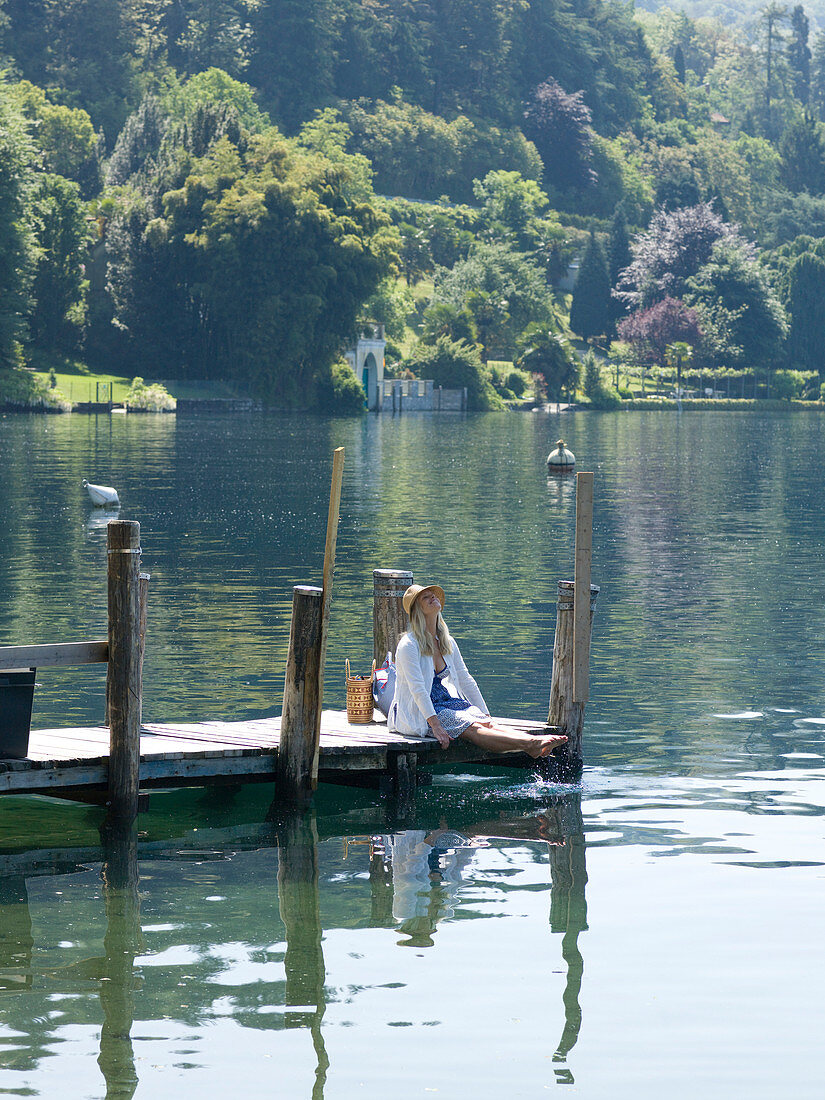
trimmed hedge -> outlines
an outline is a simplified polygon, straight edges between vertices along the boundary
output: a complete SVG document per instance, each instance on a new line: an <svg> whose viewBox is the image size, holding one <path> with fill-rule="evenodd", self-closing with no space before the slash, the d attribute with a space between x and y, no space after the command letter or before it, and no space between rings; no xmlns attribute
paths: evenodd
<svg viewBox="0 0 825 1100"><path fill-rule="evenodd" d="M763 399L736 399L718 398L690 399L682 398L681 405L683 410L748 411L825 411L825 400L814 401ZM646 398L621 401L621 408L631 410L674 410L679 407L676 399L666 398Z"/></svg>

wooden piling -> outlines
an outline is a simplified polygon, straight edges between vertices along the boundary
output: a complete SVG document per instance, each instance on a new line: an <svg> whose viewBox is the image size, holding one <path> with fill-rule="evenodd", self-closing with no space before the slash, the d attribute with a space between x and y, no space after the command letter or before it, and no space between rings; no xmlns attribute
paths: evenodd
<svg viewBox="0 0 825 1100"><path fill-rule="evenodd" d="M318 776L318 762L327 640L336 552L345 451L342 446L333 451L333 464L323 567L321 624L318 644L319 652L316 675L318 680L314 734L314 746L311 767L311 779L312 789L317 788Z"/></svg>
<svg viewBox="0 0 825 1100"><path fill-rule="evenodd" d="M148 595L148 587L150 578L150 574L141 572L139 575L139 633L140 655L140 667L141 683L142 685L145 651ZM141 694L140 722L142 725L142 692Z"/></svg>
<svg viewBox="0 0 825 1100"><path fill-rule="evenodd" d="M138 811L141 706L142 698L140 619L140 525L135 521L109 521L107 533L108 557L108 709L110 736L110 750L108 784L110 817L126 823L134 820Z"/></svg>
<svg viewBox="0 0 825 1100"><path fill-rule="evenodd" d="M313 771L318 750L316 724L319 719L321 640L323 612L323 590L317 587L297 586L293 590L293 607L286 669L277 770L277 793L284 801L299 804L308 800L313 790Z"/></svg>
<svg viewBox="0 0 825 1100"><path fill-rule="evenodd" d="M568 738L568 742L554 753L554 759L559 763L561 773L558 777L565 781L578 778L582 769L582 732L586 702L574 699L574 605L575 581L559 581L552 677L548 718L548 725L559 727ZM597 586L591 585L589 611L591 632L597 596L600 590Z"/></svg>
<svg viewBox="0 0 825 1100"><path fill-rule="evenodd" d="M591 627L589 604L591 577L593 499L593 473L581 472L576 475L576 517L574 593L573 697L577 702L586 703L589 698L589 666Z"/></svg>
<svg viewBox="0 0 825 1100"><path fill-rule="evenodd" d="M406 570L389 570L377 569L373 571L374 585L374 659L379 666L384 662L387 652L391 652L394 658L398 640L407 628L407 619L402 602L403 594L413 582L413 573Z"/></svg>

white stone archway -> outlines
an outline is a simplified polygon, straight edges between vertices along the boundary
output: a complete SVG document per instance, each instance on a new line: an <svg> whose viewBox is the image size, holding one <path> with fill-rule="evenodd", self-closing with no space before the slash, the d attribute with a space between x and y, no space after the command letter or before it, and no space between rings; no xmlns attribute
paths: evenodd
<svg viewBox="0 0 825 1100"><path fill-rule="evenodd" d="M367 408L373 410L380 407L380 395L383 383L385 348L386 344L383 325L377 324L364 325L356 344L344 354L365 392Z"/></svg>

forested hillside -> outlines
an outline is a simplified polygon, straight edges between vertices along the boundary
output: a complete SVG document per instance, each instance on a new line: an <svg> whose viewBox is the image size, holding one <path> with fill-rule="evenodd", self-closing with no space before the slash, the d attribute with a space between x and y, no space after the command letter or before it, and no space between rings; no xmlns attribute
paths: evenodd
<svg viewBox="0 0 825 1100"><path fill-rule="evenodd" d="M0 252L0 356L7 369L63 356L147 376L230 379L273 402L359 405L359 391L335 360L361 318L378 319L388 327L390 368L466 384L482 408L520 392L532 377L553 392L576 385L578 368L570 339L588 340L631 370L647 373L673 364L732 378L770 371L780 391L818 393L823 341L818 337L825 268L825 39L812 35L804 8L764 8L747 31L665 10L653 14L594 0L0 0ZM584 379L591 400L613 400L592 357ZM581 268L572 302L559 287L574 258Z"/></svg>

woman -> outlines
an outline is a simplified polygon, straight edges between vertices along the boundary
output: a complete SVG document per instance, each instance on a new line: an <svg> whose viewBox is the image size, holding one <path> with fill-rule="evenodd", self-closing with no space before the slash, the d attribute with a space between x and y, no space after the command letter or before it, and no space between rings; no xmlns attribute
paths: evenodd
<svg viewBox="0 0 825 1100"><path fill-rule="evenodd" d="M410 630L399 639L396 655L396 684L395 697L389 713L389 729L410 736L434 736L442 748L447 748L451 740L460 737L489 752L524 752L535 758L545 756L568 739L562 736L517 732L495 725L476 683L467 669L455 640L451 636L441 615L446 595L439 585L422 586L415 584L406 589L402 602L410 620Z"/></svg>

